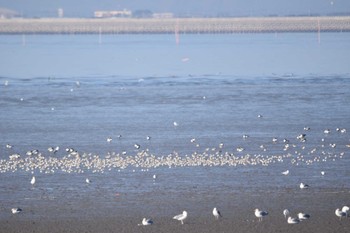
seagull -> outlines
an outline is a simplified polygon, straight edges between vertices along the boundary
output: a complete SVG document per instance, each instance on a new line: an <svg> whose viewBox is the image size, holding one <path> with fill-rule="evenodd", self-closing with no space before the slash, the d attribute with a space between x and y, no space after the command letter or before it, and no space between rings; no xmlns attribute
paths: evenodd
<svg viewBox="0 0 350 233"><path fill-rule="evenodd" d="M152 137L148 136L147 135L146 140L151 140L151 138Z"/></svg>
<svg viewBox="0 0 350 233"><path fill-rule="evenodd" d="M338 209L335 210L335 215L339 217L341 221L342 217L345 217L346 215L346 213L342 211L338 208Z"/></svg>
<svg viewBox="0 0 350 233"><path fill-rule="evenodd" d="M140 147L140 145L138 144L134 144L134 147L137 149L141 148Z"/></svg>
<svg viewBox="0 0 350 233"><path fill-rule="evenodd" d="M222 216L219 210L218 211L216 207L215 207L212 212L215 218L218 219L220 218L218 217L222 217Z"/></svg>
<svg viewBox="0 0 350 233"><path fill-rule="evenodd" d="M174 127L177 127L178 125L178 124L175 120L173 123Z"/></svg>
<svg viewBox="0 0 350 233"><path fill-rule="evenodd" d="M143 218L142 223L143 224L138 224L139 226L142 225L147 226L148 225L152 225L153 223L154 222L150 219Z"/></svg>
<svg viewBox="0 0 350 233"><path fill-rule="evenodd" d="M109 137L105 140L109 143L113 142L112 141L112 138L110 137Z"/></svg>
<svg viewBox="0 0 350 233"><path fill-rule="evenodd" d="M306 136L306 134L301 134L297 136L297 139L301 140L299 141L304 141Z"/></svg>
<svg viewBox="0 0 350 233"><path fill-rule="evenodd" d="M297 224L301 221L297 218L288 217L288 221L287 219L288 224Z"/></svg>
<svg viewBox="0 0 350 233"><path fill-rule="evenodd" d="M300 189L308 189L309 187L309 185L302 183L300 183Z"/></svg>
<svg viewBox="0 0 350 233"><path fill-rule="evenodd" d="M10 144L6 144L6 148L8 149L12 149L13 146Z"/></svg>
<svg viewBox="0 0 350 233"><path fill-rule="evenodd" d="M20 208L12 208L11 210L12 214L16 214L21 212L23 210Z"/></svg>
<svg viewBox="0 0 350 233"><path fill-rule="evenodd" d="M172 218L180 221L181 221L182 224L185 224L183 222L187 217L188 214L187 211L183 211L183 213L175 216Z"/></svg>
<svg viewBox="0 0 350 233"><path fill-rule="evenodd" d="M343 206L341 211L345 213L346 215L347 218L349 216L349 212L350 208L347 206Z"/></svg>
<svg viewBox="0 0 350 233"><path fill-rule="evenodd" d="M86 183L90 184L91 182L91 180L87 178L86 177L86 181L85 179Z"/></svg>
<svg viewBox="0 0 350 233"><path fill-rule="evenodd" d="M264 117L263 116L259 114L257 117L260 118Z"/></svg>
<svg viewBox="0 0 350 233"><path fill-rule="evenodd" d="M35 176L33 176L30 182L33 186L34 185L36 181L36 180Z"/></svg>
<svg viewBox="0 0 350 233"><path fill-rule="evenodd" d="M290 213L291 212L287 209L286 208L283 212L283 214L285 217L286 219L287 217Z"/></svg>
<svg viewBox="0 0 350 233"><path fill-rule="evenodd" d="M302 220L300 221L305 220L310 218L310 215L308 214L302 213L298 213L298 216L299 220Z"/></svg>
<svg viewBox="0 0 350 233"><path fill-rule="evenodd" d="M156 179L157 177L157 175L155 173L153 176L153 179Z"/></svg>
<svg viewBox="0 0 350 233"><path fill-rule="evenodd" d="M258 219L259 217L259 221L262 221L263 217L267 216L268 214L268 212L264 211L260 211L259 209L255 209L255 215Z"/></svg>
<svg viewBox="0 0 350 233"><path fill-rule="evenodd" d="M324 132L324 134L329 134L331 132L330 129L325 129Z"/></svg>
<svg viewBox="0 0 350 233"><path fill-rule="evenodd" d="M289 170L285 170L287 171L283 171L282 174L284 175L288 175L289 174Z"/></svg>
<svg viewBox="0 0 350 233"><path fill-rule="evenodd" d="M324 176L325 175L325 171L321 171L321 175Z"/></svg>
<svg viewBox="0 0 350 233"><path fill-rule="evenodd" d="M59 149L59 147L57 146L55 147L49 147L48 150L50 153L56 153Z"/></svg>

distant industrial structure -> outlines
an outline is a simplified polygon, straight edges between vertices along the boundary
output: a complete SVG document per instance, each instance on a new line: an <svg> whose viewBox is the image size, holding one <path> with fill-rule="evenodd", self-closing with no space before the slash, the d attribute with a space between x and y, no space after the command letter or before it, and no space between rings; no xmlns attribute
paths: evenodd
<svg viewBox="0 0 350 233"><path fill-rule="evenodd" d="M133 12L129 10L124 9L124 10L103 11L95 11L94 14L94 18L132 18L130 17L139 18L174 18L174 14L170 12L158 13L152 13L151 11L145 10L140 10Z"/></svg>
<svg viewBox="0 0 350 233"><path fill-rule="evenodd" d="M94 13L94 17L97 18L128 18L132 16L132 12L128 10L124 9L125 10L117 11L95 11Z"/></svg>

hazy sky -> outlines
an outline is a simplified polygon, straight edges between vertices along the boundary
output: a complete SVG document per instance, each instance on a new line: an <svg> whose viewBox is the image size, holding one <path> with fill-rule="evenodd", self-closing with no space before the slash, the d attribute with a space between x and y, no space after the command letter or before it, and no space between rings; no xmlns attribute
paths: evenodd
<svg viewBox="0 0 350 233"><path fill-rule="evenodd" d="M255 16L278 15L306 14L329 14L350 12L350 0L0 0L0 8L8 8L14 10L27 17L53 17L57 16L57 8L63 8L65 17L92 17L95 10L116 10L127 9L132 11L141 10L149 10L153 12L172 12L178 15L209 16L225 15L238 16Z"/></svg>

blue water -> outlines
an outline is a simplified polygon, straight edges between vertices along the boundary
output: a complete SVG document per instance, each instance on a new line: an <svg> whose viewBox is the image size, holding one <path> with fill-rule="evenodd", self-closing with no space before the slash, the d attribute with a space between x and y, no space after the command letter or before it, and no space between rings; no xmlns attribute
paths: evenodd
<svg viewBox="0 0 350 233"><path fill-rule="evenodd" d="M350 44L349 33L321 33L319 44L317 33L302 33L292 34L285 33L281 34L253 34L181 35L179 44L176 44L174 35L103 35L100 44L98 35L20 35L0 36L0 48L1 52L0 61L1 76L14 78L55 77L75 78L105 76L135 76L139 77L158 76L215 75L219 74L245 76L287 75L291 74L304 75L314 74L319 75L340 74L349 73L348 65Z"/></svg>
<svg viewBox="0 0 350 233"><path fill-rule="evenodd" d="M174 35L102 35L101 44L97 35L44 35L0 36L0 158L7 161L10 154L19 153L23 158L28 150L38 149L44 156L51 156L47 150L48 146L60 146L61 150L54 156L59 158L66 155L65 147L73 147L81 153L92 153L104 156L109 152L136 154L135 143L157 156L164 156L176 152L183 156L196 152L200 153L224 143L224 150L238 155L267 156L286 154L282 140L286 138L296 146L291 153L297 151L309 159L329 156L327 162L318 162L308 166L304 160L293 164L290 158L283 162L272 163L267 167L249 165L235 167L197 168L159 168L144 172L132 166L124 171L115 170L92 174L90 169L84 174L67 174L59 170L54 174L41 174L38 169L32 172L38 177L37 189L32 190L29 183L32 173L23 171L1 173L0 196L3 206L9 207L18 203L28 208L41 203L56 208L65 196L72 197L62 201L68 205L80 198L94 198L95 202L108 206L116 198L110 193L130 194L123 206L136 202L133 195L150 194L166 189L177 197L184 191L200 193L209 197L208 190L214 188L226 193L242 190L254 191L276 189L283 193L289 188L297 187L300 181L310 182L319 190L337 187L349 188L349 154L350 102L350 33L322 33L320 43L316 34L311 33L289 34L272 34L181 35L180 43L176 44ZM293 174L287 182L280 176L274 176L289 168ZM89 175L99 185L87 189L84 180ZM295 137L301 133L307 133L307 142L301 144ZM335 170L339 172L320 180L320 170L330 173ZM160 174L160 181L152 185L152 173ZM348 133L338 133L335 128L346 128ZM246 150L240 154L235 149L241 146ZM322 132L326 129L331 129L331 134L326 135ZM309 152L314 148L319 149L315 155ZM244 134L250 135L247 141L241 138ZM260 147L263 143L268 149L263 152ZM302 129L307 125L312 129L306 132ZM108 137L114 138L110 144L105 141ZM272 143L272 137L278 138L278 143ZM337 143L336 148L330 148L330 143ZM7 143L13 145L12 149L5 148ZM194 137L198 146L190 142Z"/></svg>

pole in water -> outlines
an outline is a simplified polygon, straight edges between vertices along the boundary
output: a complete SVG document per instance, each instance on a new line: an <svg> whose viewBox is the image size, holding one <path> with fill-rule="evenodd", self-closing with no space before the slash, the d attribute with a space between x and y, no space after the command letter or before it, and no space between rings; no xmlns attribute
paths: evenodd
<svg viewBox="0 0 350 233"><path fill-rule="evenodd" d="M320 30L320 21L318 17L318 43L320 44L321 43Z"/></svg>
<svg viewBox="0 0 350 233"><path fill-rule="evenodd" d="M175 40L177 45L180 43L179 32L179 19L177 19L175 27L175 33L174 31L175 36Z"/></svg>
<svg viewBox="0 0 350 233"><path fill-rule="evenodd" d="M100 25L99 30L99 44L103 43L102 42L102 29Z"/></svg>
<svg viewBox="0 0 350 233"><path fill-rule="evenodd" d="M26 38L25 34L22 34L22 46L25 46L26 44Z"/></svg>

